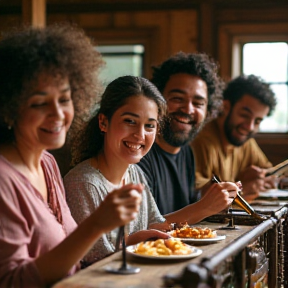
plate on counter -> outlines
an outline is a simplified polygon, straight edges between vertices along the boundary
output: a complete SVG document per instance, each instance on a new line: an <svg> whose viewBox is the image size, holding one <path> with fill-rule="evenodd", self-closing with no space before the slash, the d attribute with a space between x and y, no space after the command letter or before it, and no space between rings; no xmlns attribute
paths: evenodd
<svg viewBox="0 0 288 288"><path fill-rule="evenodd" d="M287 190L275 189L270 189L264 192L259 192L259 194L258 198L261 199L261 198L264 199L270 198L283 199L287 200L288 198L288 192Z"/></svg>
<svg viewBox="0 0 288 288"><path fill-rule="evenodd" d="M184 242L188 242L201 244L208 244L217 242L226 239L226 235L218 235L218 236L211 238L178 238L174 237Z"/></svg>
<svg viewBox="0 0 288 288"><path fill-rule="evenodd" d="M193 251L189 254L183 255L163 255L156 256L141 254L135 253L135 251L137 247L137 245L128 246L126 249L127 253L136 257L149 259L166 260L170 260L174 259L177 260L184 259L188 259L196 257L202 254L203 251L200 249L186 244L186 245L191 247L191 251Z"/></svg>

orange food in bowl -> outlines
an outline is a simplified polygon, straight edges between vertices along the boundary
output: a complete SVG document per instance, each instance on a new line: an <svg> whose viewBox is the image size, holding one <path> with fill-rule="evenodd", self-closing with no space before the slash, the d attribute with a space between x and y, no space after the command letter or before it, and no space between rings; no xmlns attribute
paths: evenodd
<svg viewBox="0 0 288 288"><path fill-rule="evenodd" d="M172 230L169 234L174 237L181 238L189 238L202 239L213 238L217 237L217 235L216 231L206 227L205 228L197 227L191 227L187 225L185 225L181 228L179 228L175 230Z"/></svg>

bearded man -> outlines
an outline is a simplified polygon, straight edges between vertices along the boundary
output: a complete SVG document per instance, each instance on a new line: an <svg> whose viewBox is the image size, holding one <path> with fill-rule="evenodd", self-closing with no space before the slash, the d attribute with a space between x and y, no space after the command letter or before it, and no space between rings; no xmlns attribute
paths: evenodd
<svg viewBox="0 0 288 288"><path fill-rule="evenodd" d="M167 114L164 120L157 136L154 144L151 149L142 159L138 164L144 171L147 177L148 183L160 211L164 215L183 208L188 205L198 200L198 194L195 188L195 174L194 157L191 148L189 144L207 120L217 116L222 103L223 82L218 75L218 67L214 60L210 58L205 54L196 53L190 54L179 52L168 59L158 66L153 68L153 76L151 80L163 95L167 102ZM210 194L211 202L215 196L217 199L217 193L210 193L214 187L209 184L204 192ZM196 213L201 213L208 207L203 207L200 209L191 209Z"/></svg>
<svg viewBox="0 0 288 288"><path fill-rule="evenodd" d="M208 123L191 143L195 157L196 169L196 187L199 189L215 174L219 176L222 181L241 181L243 186L242 194L247 201L252 200L258 196L260 191L265 191L266 189L275 188L275 176L265 177L266 169L264 169L272 166L258 145L253 137L258 132L260 124L265 117L271 115L276 105L276 101L275 96L268 84L255 75L239 76L228 83L223 93L223 110L219 117Z"/></svg>

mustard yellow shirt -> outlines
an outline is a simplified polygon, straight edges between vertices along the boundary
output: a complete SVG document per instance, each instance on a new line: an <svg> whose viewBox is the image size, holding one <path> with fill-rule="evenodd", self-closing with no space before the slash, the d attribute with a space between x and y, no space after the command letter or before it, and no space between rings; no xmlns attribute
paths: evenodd
<svg viewBox="0 0 288 288"><path fill-rule="evenodd" d="M194 154L196 167L196 188L199 189L208 182L215 173L223 181L233 181L231 182L239 181L238 175L249 166L254 165L263 168L271 167L272 165L267 158L254 139L250 139L243 144L242 146L238 147L230 145L228 149L225 151L221 142L220 130L216 119L205 125L202 130L192 142L191 145Z"/></svg>

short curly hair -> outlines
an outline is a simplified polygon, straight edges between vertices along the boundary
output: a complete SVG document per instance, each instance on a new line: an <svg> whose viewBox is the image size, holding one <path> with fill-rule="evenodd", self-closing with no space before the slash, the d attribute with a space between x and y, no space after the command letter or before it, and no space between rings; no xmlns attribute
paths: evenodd
<svg viewBox="0 0 288 288"><path fill-rule="evenodd" d="M265 105L269 106L269 111L268 116L271 115L275 108L277 103L274 92L270 88L269 84L265 82L259 77L252 74L250 75L242 75L235 78L228 83L223 93L224 100L229 100L231 104L231 108L238 102L243 95L247 94L258 100Z"/></svg>
<svg viewBox="0 0 288 288"><path fill-rule="evenodd" d="M97 97L102 91L102 86L99 81L97 76L100 68L104 63L101 56L95 49L91 41L85 34L83 30L74 25L62 23L63 24L56 24L43 28L24 27L16 28L3 35L0 44L0 143L10 143L14 140L13 123L18 120L19 110L25 102L29 96L28 92L38 80L39 75L43 73L56 77L67 77L69 81L71 89L71 94L75 112L75 116L72 125L77 125L77 122L89 116Z"/></svg>
<svg viewBox="0 0 288 288"><path fill-rule="evenodd" d="M169 58L161 64L157 66L152 67L153 73L151 81L154 83L161 93L164 91L166 84L169 80L170 76L176 74L180 73L184 73L199 77L206 83L208 90L208 108L207 106L208 114L206 121L207 121L218 116L222 105L222 94L224 83L218 74L219 67L217 63L210 57L204 53L190 53L178 52Z"/></svg>

